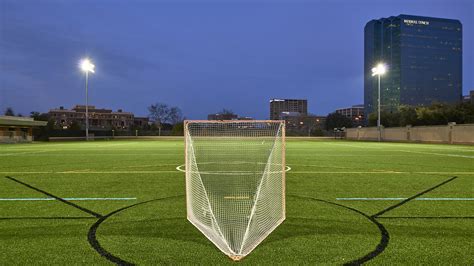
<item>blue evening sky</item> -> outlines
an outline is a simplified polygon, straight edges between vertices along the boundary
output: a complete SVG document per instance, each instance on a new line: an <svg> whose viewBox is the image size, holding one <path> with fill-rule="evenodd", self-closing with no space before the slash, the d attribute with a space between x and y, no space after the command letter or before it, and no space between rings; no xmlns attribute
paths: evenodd
<svg viewBox="0 0 474 266"><path fill-rule="evenodd" d="M363 28L370 19L406 14L459 19L463 25L463 77L463 94L474 89L474 1L470 0L378 0L352 1L348 0L280 1L133 1L91 0L76 1L56 0L0 0L0 111L11 105L16 111L28 116L30 111L46 112L51 108L62 106L69 108L76 104L84 104L84 77L78 68L78 61L88 55L96 64L96 73L90 78L90 104L133 112L137 115L147 115L146 107L155 102L161 102L181 107L187 118L204 119L208 114L227 108L241 115L264 119L269 117L269 98L308 98L310 113L324 115L338 108L363 103Z"/></svg>

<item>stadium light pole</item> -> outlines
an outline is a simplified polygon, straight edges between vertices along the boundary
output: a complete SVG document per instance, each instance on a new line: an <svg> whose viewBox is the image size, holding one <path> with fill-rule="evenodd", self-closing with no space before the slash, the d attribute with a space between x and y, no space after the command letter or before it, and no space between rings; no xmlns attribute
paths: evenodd
<svg viewBox="0 0 474 266"><path fill-rule="evenodd" d="M85 73L85 83L86 103L86 139L88 142L89 138L89 129L88 110L88 80L89 72L94 73L95 73L95 66L88 58L84 58L86 59L81 60L80 66L81 70Z"/></svg>
<svg viewBox="0 0 474 266"><path fill-rule="evenodd" d="M377 103L378 101L377 127L379 132L378 137L378 141L381 141L381 128L380 130L381 122L381 76L387 72L387 69L385 64L381 63L379 63L376 67L372 68L372 76L373 76L377 75L378 79L378 98Z"/></svg>

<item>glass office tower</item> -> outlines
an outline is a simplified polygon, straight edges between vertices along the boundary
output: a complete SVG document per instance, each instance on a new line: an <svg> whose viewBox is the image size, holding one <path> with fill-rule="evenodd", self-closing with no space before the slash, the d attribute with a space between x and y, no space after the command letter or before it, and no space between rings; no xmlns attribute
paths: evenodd
<svg viewBox="0 0 474 266"><path fill-rule="evenodd" d="M371 69L380 62L386 63L389 71L381 78L381 110L396 111L400 105L429 105L434 102L455 103L461 101L462 95L462 24L457 20L406 15L400 15L395 17L383 18L368 22L365 27L364 64L364 104L367 115L377 111L377 96L378 85L376 77L372 77Z"/></svg>

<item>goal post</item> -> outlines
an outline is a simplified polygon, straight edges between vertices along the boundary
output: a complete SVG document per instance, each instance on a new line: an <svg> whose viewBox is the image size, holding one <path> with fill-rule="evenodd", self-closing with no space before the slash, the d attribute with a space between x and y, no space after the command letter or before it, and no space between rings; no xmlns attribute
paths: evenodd
<svg viewBox="0 0 474 266"><path fill-rule="evenodd" d="M224 121L186 120L184 124L187 219L224 253L234 260L239 260L250 253L261 242L279 225L285 220L285 121L271 120L236 120Z"/></svg>

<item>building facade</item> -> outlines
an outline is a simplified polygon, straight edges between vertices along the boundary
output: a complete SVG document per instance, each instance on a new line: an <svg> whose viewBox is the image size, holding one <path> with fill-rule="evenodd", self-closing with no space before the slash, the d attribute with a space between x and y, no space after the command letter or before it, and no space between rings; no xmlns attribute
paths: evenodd
<svg viewBox="0 0 474 266"><path fill-rule="evenodd" d="M33 128L36 127L46 126L48 122L44 121L36 121L32 118L25 117L5 116L0 116L0 143L10 143L25 142L29 142L33 141Z"/></svg>
<svg viewBox="0 0 474 266"><path fill-rule="evenodd" d="M365 106L361 104L359 105L353 105L352 107L344 108L337 109L335 112L345 116L351 119L353 124L353 125L358 126L364 124L365 118L364 107Z"/></svg>
<svg viewBox="0 0 474 266"><path fill-rule="evenodd" d="M407 105L418 106L429 105L434 102L457 103L461 101L462 93L462 24L457 20L406 15L400 15L370 21L365 25L364 62L364 103L366 116L377 110L378 84L377 77L372 76L372 68L379 63L385 63L388 69L387 73L381 76L381 110L396 111L400 105Z"/></svg>
<svg viewBox="0 0 474 266"><path fill-rule="evenodd" d="M281 118L282 113L298 113L303 116L305 116L308 114L307 109L307 100L305 99L273 99L271 100L270 101L270 120L280 120Z"/></svg>
<svg viewBox="0 0 474 266"><path fill-rule="evenodd" d="M208 116L208 120L236 120L238 119L238 115L231 113L218 113L214 114L209 114Z"/></svg>
<svg viewBox="0 0 474 266"><path fill-rule="evenodd" d="M254 118L246 116L243 117L236 114L229 112L225 112L227 113L221 113L209 114L208 116L208 120L254 120Z"/></svg>
<svg viewBox="0 0 474 266"><path fill-rule="evenodd" d="M308 115L302 115L297 112L283 112L280 116L279 120L285 120L286 129L289 135L296 135L311 136L317 130L325 130L326 116Z"/></svg>
<svg viewBox="0 0 474 266"><path fill-rule="evenodd" d="M474 90L470 90L469 94L464 96L463 97L463 102L467 103L474 104Z"/></svg>
<svg viewBox="0 0 474 266"><path fill-rule="evenodd" d="M144 117L135 117L133 113L129 112L124 112L120 109L115 112L110 109L101 109L94 107L96 106L88 105L89 125L89 130L108 130L112 129L123 130L128 130L134 127L142 127L148 124L148 118ZM56 127L67 129L74 124L78 124L83 130L86 125L86 105L76 105L70 110L60 107L57 109L51 109L48 113L49 119L54 121Z"/></svg>

